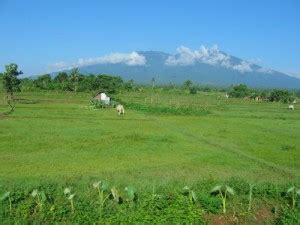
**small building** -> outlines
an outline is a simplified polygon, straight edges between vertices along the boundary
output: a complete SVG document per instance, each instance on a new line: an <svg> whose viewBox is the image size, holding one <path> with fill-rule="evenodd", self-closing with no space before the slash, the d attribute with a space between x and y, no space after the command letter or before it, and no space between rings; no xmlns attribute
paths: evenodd
<svg viewBox="0 0 300 225"><path fill-rule="evenodd" d="M256 96L255 99L255 101L262 101L263 100L262 96Z"/></svg>
<svg viewBox="0 0 300 225"><path fill-rule="evenodd" d="M108 105L110 104L111 98L104 93L99 93L101 94L97 94L94 98L96 100L101 101Z"/></svg>

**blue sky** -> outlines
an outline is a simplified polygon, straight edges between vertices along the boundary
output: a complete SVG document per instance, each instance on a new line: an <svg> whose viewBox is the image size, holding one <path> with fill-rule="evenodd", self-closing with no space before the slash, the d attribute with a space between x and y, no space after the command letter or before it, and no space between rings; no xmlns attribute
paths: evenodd
<svg viewBox="0 0 300 225"><path fill-rule="evenodd" d="M51 65L62 62L75 62L80 58L94 58L114 52L127 53L140 50L156 50L175 53L177 48L181 46L197 49L202 45L209 46L218 45L219 49L232 55L257 62L261 65L284 72L294 73L300 77L300 0L225 0L213 1L188 0L182 1L168 0L109 0L105 1L97 0L53 0L49 1L31 0L0 0L0 72L7 63L14 62L18 64L25 74L30 75L45 73L52 69Z"/></svg>

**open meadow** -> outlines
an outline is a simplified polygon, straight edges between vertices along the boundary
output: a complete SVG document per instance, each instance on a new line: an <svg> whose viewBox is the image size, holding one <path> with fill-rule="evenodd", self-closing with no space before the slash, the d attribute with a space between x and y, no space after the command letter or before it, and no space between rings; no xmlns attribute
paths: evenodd
<svg viewBox="0 0 300 225"><path fill-rule="evenodd" d="M114 108L92 109L90 103L91 94L86 93L58 92L52 91L19 93L15 113L8 115L0 114L0 171L1 191L22 186L37 187L41 183L59 182L62 186L81 182L81 190L86 190L93 180L104 179L115 185L133 185L139 190L151 190L152 186L174 186L195 185L204 180L210 180L211 185L224 182L234 177L253 184L266 183L277 185L299 184L300 168L300 111L298 107L293 111L287 110L287 104L266 102L232 98L224 99L224 93L212 92L199 92L195 96L178 90L156 90L154 94L146 88L144 91L130 92L123 91L114 97L125 104L125 116L118 116ZM4 96L0 95L0 111L5 112L7 107Z"/></svg>
<svg viewBox="0 0 300 225"><path fill-rule="evenodd" d="M300 110L288 111L285 104L279 103L259 102L236 99L224 99L222 93L208 93L202 92L196 95L184 95L175 92L167 93L158 91L153 97L153 104L149 103L151 94L144 92L135 92L121 93L117 97L127 103L136 103L153 107L154 112L147 112L147 108L138 110L125 109L127 115L119 117L113 108L94 110L89 108L90 95L82 93L29 92L20 94L15 114L7 116L1 115L0 146L0 161L1 179L18 180L71 178L97 176L134 183L165 182L176 180L191 182L204 178L212 177L222 179L226 177L237 176L252 181L264 181L285 182L299 179L300 169ZM155 112L155 107L171 107L188 107L194 110L188 115ZM7 108L3 96L1 96L0 108L3 112Z"/></svg>

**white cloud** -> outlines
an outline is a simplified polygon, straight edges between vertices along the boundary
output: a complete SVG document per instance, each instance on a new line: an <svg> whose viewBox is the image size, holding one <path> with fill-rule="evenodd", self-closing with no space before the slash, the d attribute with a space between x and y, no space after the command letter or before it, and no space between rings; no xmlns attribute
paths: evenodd
<svg viewBox="0 0 300 225"><path fill-rule="evenodd" d="M271 69L262 67L256 70L256 71L261 73L265 73L272 74L274 71Z"/></svg>
<svg viewBox="0 0 300 225"><path fill-rule="evenodd" d="M123 63L130 66L140 65L144 65L146 64L146 60L144 56L137 53L137 52L134 51L130 53L113 53L106 55L94 58L88 58L86 59L82 58L78 59L78 61L74 63L70 63L62 62L64 61L54 63L49 65L49 69L53 70L51 71L63 70L72 68L98 64L114 64Z"/></svg>
<svg viewBox="0 0 300 225"><path fill-rule="evenodd" d="M62 61L58 62L51 64L48 66L50 71L53 70L62 70L68 67L68 64L65 62Z"/></svg>
<svg viewBox="0 0 300 225"><path fill-rule="evenodd" d="M77 64L79 65L77 66L83 66L97 64L112 64L123 63L129 65L144 65L146 62L146 60L144 56L139 54L136 52L132 52L127 54L125 53L114 53L107 55L95 58L83 59L82 58L78 60Z"/></svg>
<svg viewBox="0 0 300 225"><path fill-rule="evenodd" d="M252 63L245 61L241 61L241 63L236 65L232 66L232 69L236 70L242 73L248 72L252 72L254 70L251 67Z"/></svg>
<svg viewBox="0 0 300 225"><path fill-rule="evenodd" d="M193 50L187 47L183 46L176 49L177 54L168 57L168 58L165 62L166 65L171 66L183 66L192 65L197 62L204 63L212 65L216 65L235 70L241 73L252 72L267 73L272 74L274 71L268 68L261 67L259 68L252 66L260 63L263 61L259 58L247 60L243 60L238 63L234 63L234 60L232 60L231 56L226 54L219 50L218 45L213 45L212 47L208 47L202 46L197 50Z"/></svg>
<svg viewBox="0 0 300 225"><path fill-rule="evenodd" d="M289 72L285 73L287 74L294 77L299 78L300 78L300 72Z"/></svg>
<svg viewBox="0 0 300 225"><path fill-rule="evenodd" d="M182 46L176 49L177 53L178 54L168 57L168 58L165 63L165 64L170 66L181 65L191 65L197 62L208 63L206 64L214 65L219 64L225 67L229 67L230 63L230 56L223 53L219 51L218 47L215 44L214 46L210 48L206 48L205 46L200 46L202 47L198 50L192 50L186 47Z"/></svg>
<svg viewBox="0 0 300 225"><path fill-rule="evenodd" d="M170 66L183 65L192 65L197 62L213 65L216 65L231 69L236 70L242 73L248 72L252 72L253 71L252 66L251 68L252 63L244 60L239 64L233 64L230 56L224 53L219 50L217 45L212 46L214 47L208 48L210 47L201 46L199 50L192 50L186 47L182 46L176 49L177 53L177 54L171 56L166 60L165 64Z"/></svg>

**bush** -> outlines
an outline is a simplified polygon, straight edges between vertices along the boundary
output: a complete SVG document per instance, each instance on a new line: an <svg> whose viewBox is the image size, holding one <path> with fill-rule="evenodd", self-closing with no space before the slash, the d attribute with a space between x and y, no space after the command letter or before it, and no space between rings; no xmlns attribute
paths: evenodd
<svg viewBox="0 0 300 225"><path fill-rule="evenodd" d="M125 105L125 106L130 109L146 112L163 114L182 115L206 115L210 113L211 112L206 109L202 108L198 108L185 106L178 107L170 106L150 105L146 105L133 103L129 103Z"/></svg>
<svg viewBox="0 0 300 225"><path fill-rule="evenodd" d="M277 224L289 225L296 224L300 224L300 210L298 209L292 210L286 207L285 207L281 209L283 210L282 211L280 215L280 216L277 221Z"/></svg>
<svg viewBox="0 0 300 225"><path fill-rule="evenodd" d="M193 86L192 88L191 86L189 90L190 94L197 94L197 87Z"/></svg>
<svg viewBox="0 0 300 225"><path fill-rule="evenodd" d="M274 89L270 94L269 100L273 102L277 102L282 101L280 102L288 103L293 102L294 98L290 92L286 90L282 90Z"/></svg>
<svg viewBox="0 0 300 225"><path fill-rule="evenodd" d="M239 98L243 98L249 95L250 94L250 90L248 88L245 84L239 84L241 85L234 86L232 90L229 93L230 96L233 97Z"/></svg>

